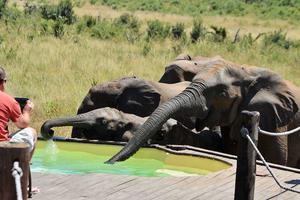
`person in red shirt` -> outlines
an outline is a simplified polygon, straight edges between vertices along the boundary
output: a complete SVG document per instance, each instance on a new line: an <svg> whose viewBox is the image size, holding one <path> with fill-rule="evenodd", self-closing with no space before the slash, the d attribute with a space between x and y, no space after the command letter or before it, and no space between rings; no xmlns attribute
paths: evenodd
<svg viewBox="0 0 300 200"><path fill-rule="evenodd" d="M0 66L0 142L2 141L19 142L23 142L27 143L30 147L31 153L31 157L32 157L36 143L37 139L37 134L35 129L29 127L30 121L30 117L34 108L34 104L29 100L27 101L25 106L22 111L18 102L12 97L5 92L6 83L7 79L5 70ZM8 130L8 123L10 119L19 129L17 132L10 134Z"/></svg>

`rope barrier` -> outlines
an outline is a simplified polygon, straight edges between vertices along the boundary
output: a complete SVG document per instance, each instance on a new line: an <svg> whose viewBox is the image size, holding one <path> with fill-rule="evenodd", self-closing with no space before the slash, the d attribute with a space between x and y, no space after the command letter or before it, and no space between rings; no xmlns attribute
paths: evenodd
<svg viewBox="0 0 300 200"><path fill-rule="evenodd" d="M16 189L17 200L21 200L23 199L22 195L21 184L21 178L23 174L22 170L19 166L19 162L17 161L16 160L13 164L12 173L13 178L14 176Z"/></svg>
<svg viewBox="0 0 300 200"><path fill-rule="evenodd" d="M280 183L275 175L266 161L254 143L249 135L249 133L248 129L247 129L243 127L241 130L241 132L242 136L247 138L252 146L256 152L258 156L259 156L263 163L266 167L269 172L279 187L285 190L291 191L296 193L300 193L300 191L295 189L286 187L284 186Z"/></svg>
<svg viewBox="0 0 300 200"><path fill-rule="evenodd" d="M292 134L300 130L300 127L298 127L294 129L289 131L281 132L276 133L274 132L265 131L259 128L258 127L258 132L265 135L272 136L284 136Z"/></svg>

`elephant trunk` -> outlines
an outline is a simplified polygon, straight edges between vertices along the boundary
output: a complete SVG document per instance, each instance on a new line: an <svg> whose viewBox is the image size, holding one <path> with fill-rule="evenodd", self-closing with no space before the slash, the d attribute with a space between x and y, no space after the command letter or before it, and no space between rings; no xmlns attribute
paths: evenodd
<svg viewBox="0 0 300 200"><path fill-rule="evenodd" d="M205 88L205 84L201 83L193 83L188 87L181 93L173 98L167 102L158 107L150 116L147 120L133 135L132 139L128 142L124 148L109 160L105 163L112 164L118 161L122 161L127 159L131 156L149 139L155 134L168 119L176 115L183 113L187 113L192 116L196 115L196 114L204 117L207 113L207 109L206 104L204 97L202 93Z"/></svg>
<svg viewBox="0 0 300 200"><path fill-rule="evenodd" d="M44 123L41 128L41 135L46 139L50 139L53 137L54 133L54 131L50 128L55 127L67 126L80 127L88 127L89 125L88 117L85 112L84 114L80 114L73 117L67 117L55 119L48 120L45 122Z"/></svg>

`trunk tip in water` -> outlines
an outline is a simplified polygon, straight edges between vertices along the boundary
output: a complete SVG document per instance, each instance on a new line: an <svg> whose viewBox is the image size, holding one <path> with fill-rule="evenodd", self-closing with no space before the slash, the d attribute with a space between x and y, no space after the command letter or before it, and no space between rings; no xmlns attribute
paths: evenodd
<svg viewBox="0 0 300 200"><path fill-rule="evenodd" d="M44 139L48 140L52 138L54 134L54 132L50 127L47 122L47 121L42 125L41 130L41 134Z"/></svg>

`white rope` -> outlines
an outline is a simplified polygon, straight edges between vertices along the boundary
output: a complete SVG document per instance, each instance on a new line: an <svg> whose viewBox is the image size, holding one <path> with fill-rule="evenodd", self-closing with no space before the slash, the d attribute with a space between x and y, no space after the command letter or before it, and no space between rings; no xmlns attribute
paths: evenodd
<svg viewBox="0 0 300 200"><path fill-rule="evenodd" d="M265 135L272 136L284 136L292 134L300 130L300 127L298 127L294 129L289 131L274 133L276 132L271 132L265 131L259 128L258 129L259 133L261 133Z"/></svg>
<svg viewBox="0 0 300 200"><path fill-rule="evenodd" d="M281 184L278 180L274 173L272 171L268 164L265 160L264 158L254 143L249 135L249 133L247 129L246 128L242 128L241 131L242 136L245 136L249 141L254 149L257 153L257 154L260 158L273 178L279 187L286 190L298 193L300 193L300 191L295 189L286 187Z"/></svg>
<svg viewBox="0 0 300 200"><path fill-rule="evenodd" d="M22 195L21 184L21 178L23 174L22 170L19 166L19 162L17 161L16 160L13 164L12 173L13 178L14 176L16 189L17 200L21 200L23 199Z"/></svg>

